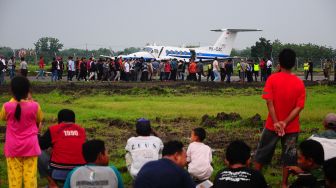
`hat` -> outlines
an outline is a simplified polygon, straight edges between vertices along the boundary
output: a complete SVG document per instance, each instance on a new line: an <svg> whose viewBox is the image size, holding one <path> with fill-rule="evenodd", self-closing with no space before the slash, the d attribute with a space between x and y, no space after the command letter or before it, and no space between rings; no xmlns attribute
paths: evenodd
<svg viewBox="0 0 336 188"><path fill-rule="evenodd" d="M336 128L336 114L334 113L331 113L327 114L324 120L325 123L327 128Z"/></svg>

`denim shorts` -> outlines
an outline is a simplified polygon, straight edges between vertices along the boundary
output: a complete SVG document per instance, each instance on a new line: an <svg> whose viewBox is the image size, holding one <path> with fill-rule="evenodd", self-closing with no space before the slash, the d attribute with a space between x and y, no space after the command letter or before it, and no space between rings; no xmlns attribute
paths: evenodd
<svg viewBox="0 0 336 188"><path fill-rule="evenodd" d="M264 165L270 164L278 141L281 140L282 151L281 158L282 165L286 166L290 166L298 164L297 163L297 149L298 133L288 133L283 136L284 137L279 137L276 132L272 131L269 130L265 128L263 131L260 141L258 145L254 159L257 162Z"/></svg>

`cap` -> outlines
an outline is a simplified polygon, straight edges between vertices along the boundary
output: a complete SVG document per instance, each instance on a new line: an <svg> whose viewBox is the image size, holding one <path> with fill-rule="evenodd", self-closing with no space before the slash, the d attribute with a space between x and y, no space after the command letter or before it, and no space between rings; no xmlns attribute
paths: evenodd
<svg viewBox="0 0 336 188"><path fill-rule="evenodd" d="M334 113L331 113L327 114L324 120L324 121L326 125L326 127L331 128L336 128L336 114Z"/></svg>
<svg viewBox="0 0 336 188"><path fill-rule="evenodd" d="M137 134L141 135L142 136L149 136L151 132L151 128L150 121L144 118L141 118L137 120L136 125L136 130Z"/></svg>

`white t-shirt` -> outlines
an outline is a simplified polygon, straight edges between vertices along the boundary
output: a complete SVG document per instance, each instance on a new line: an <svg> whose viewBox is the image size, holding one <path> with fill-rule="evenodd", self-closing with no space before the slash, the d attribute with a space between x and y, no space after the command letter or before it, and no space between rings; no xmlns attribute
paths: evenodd
<svg viewBox="0 0 336 188"><path fill-rule="evenodd" d="M199 142L193 142L188 146L187 153L187 162L189 162L188 169L188 171L191 175L199 180L202 180L209 179L213 171L213 169L211 165L212 159L212 153L211 148L203 143Z"/></svg>
<svg viewBox="0 0 336 188"><path fill-rule="evenodd" d="M272 61L270 60L268 60L266 64L267 66L267 68L271 68L272 66Z"/></svg>
<svg viewBox="0 0 336 188"><path fill-rule="evenodd" d="M213 62L213 71L218 71L218 62L219 61L215 60Z"/></svg>
<svg viewBox="0 0 336 188"><path fill-rule="evenodd" d="M20 69L28 69L28 65L26 61L22 61L20 64Z"/></svg>
<svg viewBox="0 0 336 188"><path fill-rule="evenodd" d="M137 174L140 170L144 164L150 161L157 160L161 158L161 152L163 148L163 144L160 138L153 136L139 136L137 137L132 137L128 139L126 147L125 146L126 151L130 153L132 160L130 170L130 174L135 178Z"/></svg>
<svg viewBox="0 0 336 188"><path fill-rule="evenodd" d="M320 143L322 146L324 150L324 156L325 160L336 157L336 139L325 138L314 136L312 136L308 139L314 140Z"/></svg>
<svg viewBox="0 0 336 188"><path fill-rule="evenodd" d="M127 61L124 65L125 69L125 71L127 74L130 70L130 66L128 62Z"/></svg>
<svg viewBox="0 0 336 188"><path fill-rule="evenodd" d="M71 71L75 71L75 65L73 60L69 60L68 63L68 70Z"/></svg>

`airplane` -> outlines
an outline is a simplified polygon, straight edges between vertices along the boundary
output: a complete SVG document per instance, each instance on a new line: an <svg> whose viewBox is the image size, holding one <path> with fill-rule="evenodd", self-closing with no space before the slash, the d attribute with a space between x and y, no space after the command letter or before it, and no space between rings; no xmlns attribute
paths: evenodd
<svg viewBox="0 0 336 188"><path fill-rule="evenodd" d="M194 48L186 48L167 46L155 46L157 45L146 46L143 51L134 53L121 57L126 58L144 58L145 60L149 60L158 59L156 60L172 59L183 60L187 62L192 58L196 60L196 61L201 60L209 61L215 59L215 58L220 59L226 59L231 58L230 55L236 37L238 32L242 32L263 31L259 29L216 29L210 31L216 32L220 32L222 33L213 46L209 46Z"/></svg>

